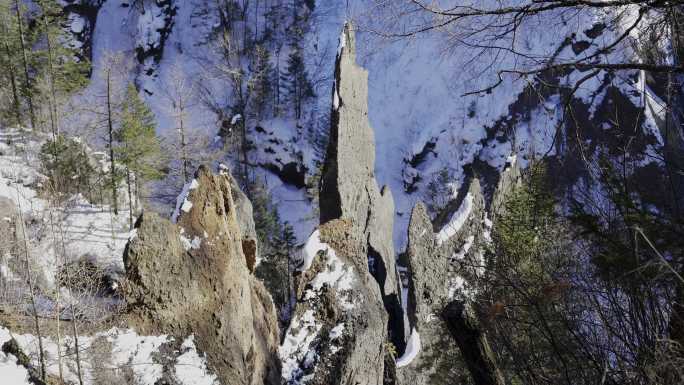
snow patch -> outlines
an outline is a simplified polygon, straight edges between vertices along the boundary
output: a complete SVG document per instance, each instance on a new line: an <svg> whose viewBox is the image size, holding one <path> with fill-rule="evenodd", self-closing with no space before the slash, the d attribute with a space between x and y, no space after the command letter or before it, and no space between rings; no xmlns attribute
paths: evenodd
<svg viewBox="0 0 684 385"><path fill-rule="evenodd" d="M199 249L201 245L201 238L197 236L193 237L192 240L191 240L184 236L184 232L185 232L183 228L181 228L179 236L181 243L186 251Z"/></svg>
<svg viewBox="0 0 684 385"><path fill-rule="evenodd" d="M195 178L190 182L185 184L181 192L177 198L176 207L172 215L171 219L173 223L176 223L181 211L185 212L189 212L192 207L192 202L187 199L189 194L191 190L195 189L200 185Z"/></svg>
<svg viewBox="0 0 684 385"><path fill-rule="evenodd" d="M340 35L339 40L337 52L337 57L339 57L341 55L343 48L347 47L346 46L346 34L344 28L343 29Z"/></svg>
<svg viewBox="0 0 684 385"><path fill-rule="evenodd" d="M450 220L440 231L436 236L438 245L440 245L455 235L461 228L468 218L472 210L473 202L473 197L471 193L468 193L458 210L453 214Z"/></svg>
<svg viewBox="0 0 684 385"><path fill-rule="evenodd" d="M307 382L307 378L304 378L304 370L311 368L315 361L316 355L315 350L310 350L309 347L317 337L321 329L321 325L316 322L313 310L308 310L300 317L295 316L287 332L284 342L279 348L279 356L282 362L282 377L285 383L291 383L299 379L302 379L297 383L302 385Z"/></svg>
<svg viewBox="0 0 684 385"><path fill-rule="evenodd" d="M217 376L210 372L206 365L206 359L198 354L194 341L194 336L192 335L185 340L181 346L181 350L184 353L177 357L175 368L175 374L183 385L213 385L218 384Z"/></svg>
<svg viewBox="0 0 684 385"><path fill-rule="evenodd" d="M461 249L450 258L450 262L453 263L457 262L463 259L471 248L473 244L475 239L475 235L470 235L472 236L467 237L466 241Z"/></svg>
<svg viewBox="0 0 684 385"><path fill-rule="evenodd" d="M304 271L308 270L311 266L315 257L317 256L320 251L329 252L335 253L329 246L329 245L320 241L320 234L317 228L309 237L302 251L303 255L303 265L297 270Z"/></svg>
<svg viewBox="0 0 684 385"><path fill-rule="evenodd" d="M339 108L340 101L336 85L334 85L333 104L333 106L334 110L338 110Z"/></svg>
<svg viewBox="0 0 684 385"><path fill-rule="evenodd" d="M304 300L309 300L315 298L318 292L326 285L335 289L340 304L344 309L349 310L355 306L350 294L354 280L352 267L345 264L338 258L333 250L329 248L326 254L328 258L324 270L317 274L315 278L311 281L312 288L305 292Z"/></svg>
<svg viewBox="0 0 684 385"><path fill-rule="evenodd" d="M420 350L421 346L420 337L418 333L414 327L408 341L406 349L404 353L401 357L396 360L396 367L399 368L404 367L410 364L415 358L418 354Z"/></svg>

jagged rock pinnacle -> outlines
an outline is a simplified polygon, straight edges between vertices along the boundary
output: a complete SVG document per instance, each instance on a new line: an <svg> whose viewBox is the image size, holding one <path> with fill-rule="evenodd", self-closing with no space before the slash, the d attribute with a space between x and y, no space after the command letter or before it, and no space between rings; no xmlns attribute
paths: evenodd
<svg viewBox="0 0 684 385"><path fill-rule="evenodd" d="M245 237L243 236L242 215L251 216L251 210L242 202L240 207L234 200L234 196L243 199L241 194L232 190L236 188L229 174L214 175L205 167L201 167L180 198L176 224L153 213L144 212L136 224L136 232L125 249L124 259L128 284L126 288L131 324L142 332L168 334L183 338L193 334L198 347L206 354L210 368L223 384L257 385L276 383L279 377L279 364L277 353L279 335L275 307L265 287L250 272L250 261L243 251Z"/></svg>

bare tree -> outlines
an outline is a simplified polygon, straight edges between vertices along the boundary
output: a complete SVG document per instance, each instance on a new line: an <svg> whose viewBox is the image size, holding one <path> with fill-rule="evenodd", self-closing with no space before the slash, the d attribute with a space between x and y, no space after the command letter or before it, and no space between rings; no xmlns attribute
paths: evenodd
<svg viewBox="0 0 684 385"><path fill-rule="evenodd" d="M28 235L26 231L21 200L18 189L16 189L17 199L16 198L17 210L17 220L21 229L21 236L23 240L23 253L25 261L26 276L28 287L31 310L33 316L35 329L38 340L39 348L39 356L41 376L42 381L45 382L47 374L46 372L45 357L45 353L43 345L43 338L37 305L36 302L36 286L34 283L34 277L32 271Z"/></svg>
<svg viewBox="0 0 684 385"><path fill-rule="evenodd" d="M188 111L197 105L196 100L196 85L189 79L188 79L179 63L174 63L170 70L169 74L163 85L163 92L165 97L170 103L167 109L176 122L180 148L183 182L187 183L190 177L189 172L190 160L188 154L188 148L186 131L188 122Z"/></svg>

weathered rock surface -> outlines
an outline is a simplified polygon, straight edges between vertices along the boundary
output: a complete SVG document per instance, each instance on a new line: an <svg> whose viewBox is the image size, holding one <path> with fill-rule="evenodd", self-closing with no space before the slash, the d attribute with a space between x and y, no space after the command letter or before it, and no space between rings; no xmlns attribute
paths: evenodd
<svg viewBox="0 0 684 385"><path fill-rule="evenodd" d="M283 378L286 383L379 385L384 383L386 377L394 377L394 362L387 354L388 318L392 319L390 331L394 340L403 346L405 340L401 305L392 239L394 204L389 189L380 190L374 177L375 151L373 133L368 121L367 92L367 72L355 64L354 34L351 25L347 24L342 34L336 66L330 141L322 175L320 195L320 228L313 234L304 251L312 260L295 282L297 303L291 323L279 352L283 361Z"/></svg>
<svg viewBox="0 0 684 385"><path fill-rule="evenodd" d="M318 253L311 267L299 276L297 288L297 306L280 352L283 363L283 378L287 384L361 384L378 385L383 383L387 316L384 311L379 286L369 272L366 257L362 249L363 239L358 238L351 220L332 220L320 227L320 240L330 248Z"/></svg>
<svg viewBox="0 0 684 385"><path fill-rule="evenodd" d="M222 384L278 384L280 371L277 357L278 331L275 308L263 284L250 274L248 262L242 249L243 231L237 217L249 213L242 195L236 191L229 174L213 176L206 167L200 167L180 211L176 225L152 213L143 213L136 224L136 234L127 245L124 258L128 283L126 291L131 324L141 332L170 334L182 338L194 334L197 347L205 353L211 369L215 372Z"/></svg>
<svg viewBox="0 0 684 385"><path fill-rule="evenodd" d="M229 181L231 189L231 195L235 206L236 216L242 237L242 249L246 259L250 272L254 272L258 251L257 235L256 231L255 222L253 216L253 207L251 202L245 193L240 188L236 180L230 174L227 169L222 169L221 174L226 177Z"/></svg>
<svg viewBox="0 0 684 385"><path fill-rule="evenodd" d="M79 58L83 60L92 61L92 42L98 13L105 0L66 0L61 3L68 20L69 31L75 40L70 44L73 48L77 48L79 52Z"/></svg>
<svg viewBox="0 0 684 385"><path fill-rule="evenodd" d="M359 252L370 256L371 272L380 286L385 306L391 317L392 341L403 350L405 338L402 323L399 279L396 267L393 241L394 203L390 190L385 186L381 191L374 176L375 160L374 134L368 119L368 72L356 64L355 37L352 25L346 23L340 42L340 49L336 64L330 139L320 185L320 222L325 223L334 219L351 219L359 238L365 239Z"/></svg>
<svg viewBox="0 0 684 385"><path fill-rule="evenodd" d="M420 333L421 351L407 367L398 369L397 374L400 384L439 384L459 383L459 378L469 377L467 370L482 362L488 363L492 370L478 375L495 383L501 379L489 352L486 337L478 329L469 304L475 294L475 289L469 283L484 274L486 267L485 247L491 239L492 220L502 208L504 196L510 192L519 180L519 171L514 159L501 174L491 202L487 206L478 178L471 179L467 190L462 191L459 196L433 224L424 205L419 202L412 211L408 232L408 245L407 252L409 275L408 316L411 328Z"/></svg>

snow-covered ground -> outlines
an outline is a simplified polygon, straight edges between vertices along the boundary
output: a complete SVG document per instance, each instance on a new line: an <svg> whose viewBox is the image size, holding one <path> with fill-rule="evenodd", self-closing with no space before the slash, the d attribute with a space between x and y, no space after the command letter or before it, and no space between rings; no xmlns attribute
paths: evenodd
<svg viewBox="0 0 684 385"><path fill-rule="evenodd" d="M44 138L12 129L0 129L0 141L3 147L0 156L0 197L6 198L21 210L21 216L26 223L33 223L24 228L30 240L28 245L32 260L38 267L49 286L53 286L58 266L66 261L73 261L84 258L112 273L123 271L123 251L129 235L128 210L127 206L121 207L118 215L113 214L108 206L91 204L82 195L75 195L58 206L52 205L39 191L47 178L42 174L38 154ZM8 267L4 266L5 273L12 274ZM13 216L17 213L2 213L7 216Z"/></svg>
<svg viewBox="0 0 684 385"><path fill-rule="evenodd" d="M395 200L396 211L394 240L398 250L403 249L410 210L418 200L425 199L426 185L441 172L447 170L450 180L447 185L454 193L463 187L465 167L478 159L501 171L511 153L518 154L522 167L531 158L555 153L555 133L562 115L562 101L558 94L541 97L537 106L521 114L510 109L532 80L506 74L501 84L489 93L464 95L496 83L498 69L526 69L539 64L541 58L555 54L558 62L588 55L612 41L635 18L627 12L614 32L609 29L595 37L587 32L606 15L603 10L587 10L575 13L553 13L528 17L520 27L514 48L530 55L525 59L506 50L482 51L458 42L460 36L456 27L447 27L404 39L385 38L378 31L408 29L428 19L401 17L401 10L416 5L406 2L317 0L302 46L308 72L315 86L316 97L306 111L318 111L314 118L325 129L324 111L329 111L333 102L331 94L333 66L340 32L345 19L353 20L358 29L357 38L358 61L369 71L369 116L376 138L376 176L380 184L388 184ZM204 102L208 94L219 105L231 107L235 102L219 52L220 45L214 32L218 25L218 13L213 2L198 0L175 2L176 11L169 25L162 11L154 7L143 15L126 0L105 1L99 12L93 39L93 80L84 95L101 95L104 68L110 53L121 51L130 63L124 78L137 84L158 118L158 132L171 140L176 140L179 110L173 108L172 100L179 84L193 101L187 105L185 128L212 144L221 120L236 123L236 116L220 116ZM309 133L295 119L280 117L260 122L269 135L253 134L255 149L250 156L254 163L299 161L313 175L321 155ZM299 241L303 243L317 224L316 214L304 190L285 183L272 172L262 169L256 173L255 179L266 184L282 219L293 225ZM650 104L646 125L656 133L655 121L663 112L656 101L643 81L635 81L627 74L611 79L612 84L637 103ZM587 103L591 114L606 96L606 87L600 87L604 78L602 74L581 85L575 96ZM159 48L163 39L163 54L158 64L149 58L142 66L134 61L136 47ZM634 54L628 45L608 54L604 60L616 61ZM573 71L560 82L572 84L585 75L579 71ZM250 17L264 17L264 4L250 11ZM495 125L503 119L513 122L507 133ZM495 0L476 2L479 7L494 7L501 4ZM444 0L433 4L447 8L463 2ZM574 52L574 43L586 44L588 48L580 53ZM164 39L158 28L171 28ZM271 140L276 140L281 144L269 147ZM286 43L280 56L287 57ZM570 36L572 44L562 44ZM234 160L235 154L222 154ZM280 59L281 70L286 60ZM199 83L204 97L200 98ZM510 41L490 41L505 44Z"/></svg>
<svg viewBox="0 0 684 385"><path fill-rule="evenodd" d="M188 337L177 350L171 349L162 350L163 345L173 346L174 338L166 335L154 336L142 336L131 330L114 328L89 336L79 336L78 340L80 356L81 376L85 385L102 383L108 375L110 380L118 378L119 382L131 373L133 382L140 385L155 385L164 375L164 359L158 358L166 353L165 359L171 362L173 375L180 385L217 385L216 376L207 369L206 359L196 349L193 336ZM62 355L62 375L66 382L74 384L78 383L78 369L74 352L75 346L73 338L69 335L63 335L59 346L54 338L44 336L43 343L47 374L55 378L59 378L60 369L58 355ZM39 369L39 351L38 338L31 334L14 334L4 327L0 327L0 346L14 337L22 351L30 357L32 366ZM8 377L22 381L26 375L26 369L15 364L17 358L0 353L0 372L6 381ZM10 385L22 385L29 382L14 382L10 381Z"/></svg>

